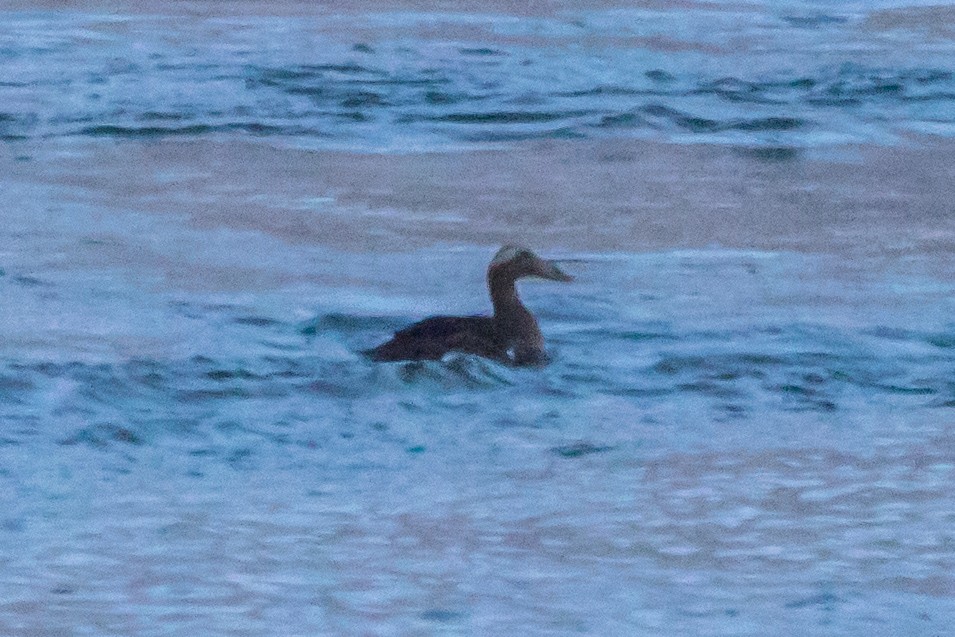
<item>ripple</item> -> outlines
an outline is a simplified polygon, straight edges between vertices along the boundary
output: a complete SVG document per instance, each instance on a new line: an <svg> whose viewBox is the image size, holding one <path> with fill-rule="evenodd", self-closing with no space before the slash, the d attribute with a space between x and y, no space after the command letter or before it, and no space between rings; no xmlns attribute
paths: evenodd
<svg viewBox="0 0 955 637"><path fill-rule="evenodd" d="M141 436L129 428L113 424L99 424L84 428L59 442L63 445L71 445L84 444L103 449L113 443L119 443L131 445L137 445L144 444Z"/></svg>
<svg viewBox="0 0 955 637"><path fill-rule="evenodd" d="M556 447L551 450L556 454L565 458L577 458L593 454L606 452L612 450L612 446L597 445L587 442L580 442Z"/></svg>
<svg viewBox="0 0 955 637"><path fill-rule="evenodd" d="M318 58L307 61L286 47L276 46L275 34L265 25L251 22L229 36L242 40L241 46L211 47L224 36L208 22L176 25L177 38L168 38L169 25L156 17L131 17L142 37L138 53L123 49L115 37L89 39L100 27L93 16L50 15L26 27L36 39L58 33L58 46L8 58L11 73L28 80L0 83L5 106L0 116L0 138L10 141L74 136L129 139L233 135L264 136L277 143L343 144L359 149L390 147L410 135L435 149L467 143L501 143L529 139L578 138L639 135L729 143L744 148L803 149L835 140L894 139L896 129L920 130L926 124L951 123L955 90L952 72L915 52L893 66L875 54L872 64L832 64L826 47L809 63L789 52L794 36L812 53L805 31L849 28L835 15L782 16L778 47L751 71L726 77L722 66L700 65L695 50L709 42L692 42L689 48L657 57L650 37L648 58L635 60L631 48L610 45L599 57L571 47L556 57L542 41L507 44L449 42L436 53L424 42L397 43L386 37L380 44L340 46L318 32L309 41ZM598 26L585 20L580 28L599 39L628 24ZM303 25L289 17L285 27L294 31ZM13 20L6 28L15 33L23 20ZM748 67L743 53L737 66Z"/></svg>

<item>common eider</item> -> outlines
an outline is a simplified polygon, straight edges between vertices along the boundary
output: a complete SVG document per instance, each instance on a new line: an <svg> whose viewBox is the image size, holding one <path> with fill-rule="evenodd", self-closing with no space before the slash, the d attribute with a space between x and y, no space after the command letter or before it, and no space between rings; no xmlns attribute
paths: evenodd
<svg viewBox="0 0 955 637"><path fill-rule="evenodd" d="M522 277L533 276L555 281L568 282L574 279L551 262L540 258L529 249L507 245L498 251L490 263L487 272L487 282L493 307L493 316L436 316L425 319L395 333L393 338L384 344L364 352L372 361L439 360L451 351L472 354L515 366L543 365L548 362L542 334L535 318L518 297L515 282Z"/></svg>

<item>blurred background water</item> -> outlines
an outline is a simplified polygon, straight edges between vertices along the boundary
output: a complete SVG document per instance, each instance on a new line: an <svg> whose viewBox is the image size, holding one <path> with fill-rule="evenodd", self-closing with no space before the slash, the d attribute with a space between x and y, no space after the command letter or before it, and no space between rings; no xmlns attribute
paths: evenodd
<svg viewBox="0 0 955 637"><path fill-rule="evenodd" d="M433 202L471 181L450 170L465 155L551 152L547 144L638 143L714 144L743 149L756 177L719 177L744 200L799 176L813 158L851 145L884 146L886 155L955 133L955 8L888 2L649 2L595 8L474 6L321 8L249 3L232 16L208 3L172 3L150 10L6 11L0 29L0 181L0 634L18 635L618 634L623 635L943 635L955 621L955 271L951 201L941 194L951 163L914 164L911 192L891 189L874 205L869 181L837 181L850 207L831 206L807 177L792 205L823 230L809 248L726 245L682 237L684 198L657 212L666 239L650 251L620 247L629 211L596 212L606 201L661 198L627 154L602 157L623 167L600 200L588 190L564 213L535 222L548 193L502 169L477 176L466 192L517 200L515 218L477 219L465 203ZM547 256L572 259L575 284L523 283L556 360L546 369L514 370L468 356L430 363L373 365L355 353L428 314L487 312L483 274L493 250L522 222L534 228ZM376 156L436 154L434 171L411 177L412 204L375 183L325 188L321 169L308 196L275 190L305 152ZM657 174L705 193L715 174L696 176L661 150ZM706 213L692 225L734 228L733 207L701 195ZM263 145L280 160L231 175L208 160L236 166ZM770 226L784 236L797 221L781 217ZM336 236L308 230L318 224L345 228Z"/></svg>
<svg viewBox="0 0 955 637"><path fill-rule="evenodd" d="M598 10L563 10L551 15L516 15L452 10L432 12L387 10L310 16L140 14L56 12L9 12L0 29L0 58L2 62L0 134L6 140L76 137L142 138L207 135L268 137L311 148L341 147L402 152L528 139L628 136L800 148L851 141L888 143L904 132L955 133L951 8L886 2L717 2L670 5L652 2Z"/></svg>

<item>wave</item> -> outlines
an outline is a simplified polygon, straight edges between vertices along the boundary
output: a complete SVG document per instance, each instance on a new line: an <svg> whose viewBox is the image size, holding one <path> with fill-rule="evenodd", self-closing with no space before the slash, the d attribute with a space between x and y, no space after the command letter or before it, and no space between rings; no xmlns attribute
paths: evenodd
<svg viewBox="0 0 955 637"><path fill-rule="evenodd" d="M595 396L617 396L649 411L689 400L712 418L760 420L782 412L884 414L899 409L946 409L954 405L955 332L905 330L874 327L851 333L814 325L781 325L755 332L683 332L661 323L561 330L553 340L554 362L545 369L517 370L468 355L451 355L443 361L374 364L356 352L402 322L395 318L329 313L298 323L229 311L236 329L249 330L249 355L198 355L185 359L135 359L106 363L26 361L8 360L0 363L0 418L9 419L23 413L46 414L52 424L71 414L82 424L72 432L57 432L64 443L100 446L137 443L157 435L155 423L189 422L191 431L227 416L271 427L299 412L321 418L314 409L322 405L331 413L387 398L454 419L475 409L495 412L512 402L534 401L560 414ZM256 345L276 334L298 334L298 344L281 349ZM350 350L352 355L324 356L323 349Z"/></svg>
<svg viewBox="0 0 955 637"><path fill-rule="evenodd" d="M302 57L269 45L238 50L203 48L202 32L183 33L184 44L175 44L145 28L141 52L129 53L110 37L90 42L85 26L71 33L66 16L28 23L36 33L58 32L57 45L8 58L9 74L22 80L0 82L0 138L8 142L65 137L137 139L231 135L290 139L291 143L381 148L412 137L429 147L559 138L595 138L624 135L727 142L750 148L803 148L837 139L891 140L899 129L955 130L955 75L930 57L914 54L897 63L834 63L825 55L818 62L794 64L784 50L747 72L725 75L726 65L701 65L696 52L670 53L665 59L620 46L608 46L598 56L586 49L564 49L559 57L544 44L472 42L431 50L418 43L326 47ZM795 32L844 28L840 21L821 15L784 17L785 29ZM253 42L270 32L251 25L245 35ZM745 55L735 67L749 68Z"/></svg>

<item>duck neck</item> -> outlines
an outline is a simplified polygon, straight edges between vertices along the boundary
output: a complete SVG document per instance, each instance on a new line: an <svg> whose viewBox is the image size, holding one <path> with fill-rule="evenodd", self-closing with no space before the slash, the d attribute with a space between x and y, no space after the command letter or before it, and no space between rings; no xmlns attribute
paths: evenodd
<svg viewBox="0 0 955 637"><path fill-rule="evenodd" d="M506 271L491 270L488 276L488 284L494 311L494 320L507 339L509 346L515 347L515 357L535 358L543 349L543 338L535 319L528 309L524 306L518 296L515 284L516 278Z"/></svg>
<svg viewBox="0 0 955 637"><path fill-rule="evenodd" d="M505 272L490 271L488 277L488 285L494 312L494 318L499 321L509 322L529 314L529 312L518 297L514 277L510 276Z"/></svg>

